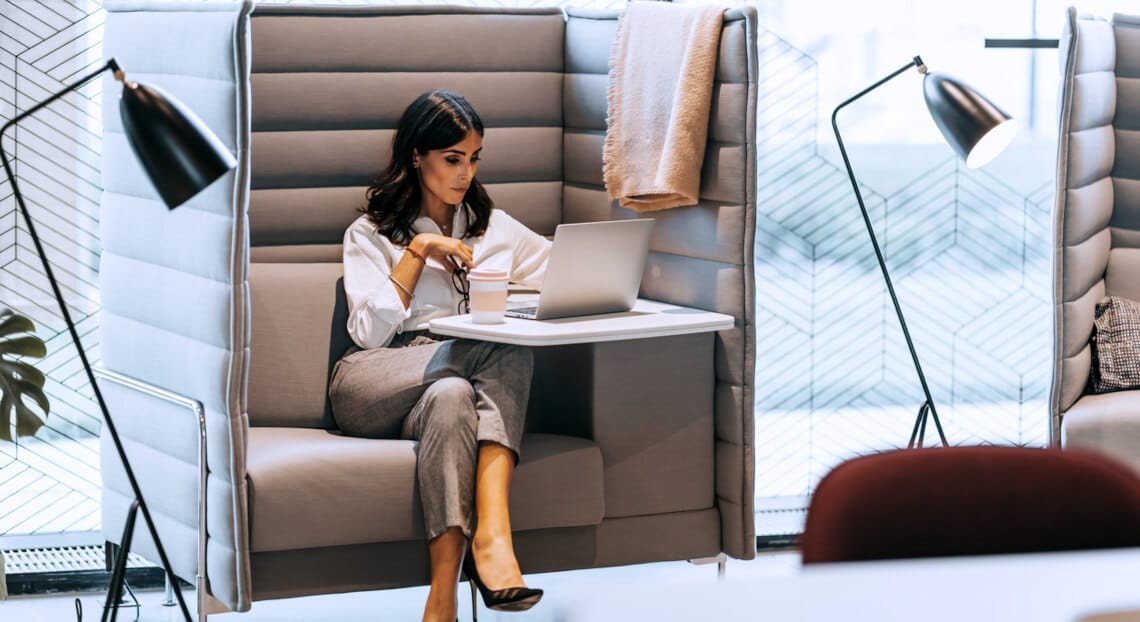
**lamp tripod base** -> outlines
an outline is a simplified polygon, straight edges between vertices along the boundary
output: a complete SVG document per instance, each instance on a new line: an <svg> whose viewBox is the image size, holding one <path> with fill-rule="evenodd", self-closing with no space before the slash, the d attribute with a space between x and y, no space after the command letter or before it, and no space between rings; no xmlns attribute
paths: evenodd
<svg viewBox="0 0 1140 622"><path fill-rule="evenodd" d="M948 447L949 445L936 411L931 401L928 399L920 406L912 432L907 447L908 449L915 448L922 448L925 435L928 415L932 418L937 432L943 447Z"/></svg>
<svg viewBox="0 0 1140 622"><path fill-rule="evenodd" d="M139 605L125 580L125 576L135 524L140 507L139 499L134 499L131 504L127 513L122 537L119 544L113 546L116 553L111 573L107 596L103 609L101 622L114 622L123 599L124 588L130 595L135 604L126 606L138 609ZM164 564L164 570L166 577L168 591L175 591L186 620L190 621L190 617L180 590L175 584L178 580L169 565Z"/></svg>
<svg viewBox="0 0 1140 622"><path fill-rule="evenodd" d="M116 620L119 607L123 599L123 590L125 586L125 575L132 537L140 503L134 499L127 513L123 534L119 545L115 546L116 554L111 573L107 596L103 609L102 622L112 621Z"/></svg>

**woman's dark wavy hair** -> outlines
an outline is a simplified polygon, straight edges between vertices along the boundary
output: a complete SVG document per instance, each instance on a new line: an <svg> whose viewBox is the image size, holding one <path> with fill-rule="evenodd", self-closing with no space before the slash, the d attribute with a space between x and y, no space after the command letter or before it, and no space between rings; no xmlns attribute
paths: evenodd
<svg viewBox="0 0 1140 622"><path fill-rule="evenodd" d="M366 192L367 204L362 210L377 227L378 232L388 237L394 244L407 245L415 235L412 225L419 214L422 198L422 192L418 171L414 166L414 151L424 155L429 151L450 147L460 142L473 130L482 138L484 131L482 120L463 96L446 90L434 90L418 96L402 114L391 144L391 159ZM464 237L478 237L485 232L494 205L481 183L473 177L463 200L468 210L468 226Z"/></svg>

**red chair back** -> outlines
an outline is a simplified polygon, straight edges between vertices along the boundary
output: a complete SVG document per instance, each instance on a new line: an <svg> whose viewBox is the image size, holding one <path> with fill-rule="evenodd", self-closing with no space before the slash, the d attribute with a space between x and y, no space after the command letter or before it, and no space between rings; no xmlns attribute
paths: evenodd
<svg viewBox="0 0 1140 622"><path fill-rule="evenodd" d="M1071 450L984 446L902 450L860 457L840 464L824 477L813 494L802 539L802 563L1015 553L1140 546L1140 477L1121 464L1100 454Z"/></svg>

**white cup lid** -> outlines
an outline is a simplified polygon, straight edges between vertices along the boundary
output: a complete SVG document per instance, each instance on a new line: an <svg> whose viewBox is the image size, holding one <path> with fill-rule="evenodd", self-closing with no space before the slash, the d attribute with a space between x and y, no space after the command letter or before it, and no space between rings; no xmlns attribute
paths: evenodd
<svg viewBox="0 0 1140 622"><path fill-rule="evenodd" d="M508 274L505 270L476 268L468 272L467 276L468 280L475 281L500 281L507 280Z"/></svg>

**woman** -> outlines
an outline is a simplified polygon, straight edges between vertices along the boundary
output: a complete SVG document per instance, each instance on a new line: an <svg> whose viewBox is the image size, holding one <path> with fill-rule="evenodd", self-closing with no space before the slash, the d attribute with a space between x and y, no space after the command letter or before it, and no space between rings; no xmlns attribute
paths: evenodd
<svg viewBox="0 0 1140 622"><path fill-rule="evenodd" d="M466 99L441 89L420 95L403 113L393 139L391 161L368 190L366 212L349 227L344 238L344 283L350 309L348 329L356 345L336 364L329 388L336 425L350 435L419 440L417 473L431 561L431 587L422 620L456 620L456 586L461 567L478 588L488 608L503 610L526 610L538 602L543 591L525 587L514 552L508 510L508 494L522 434L532 369L530 350L507 345L465 340L446 340L422 329L430 319L465 312L468 300L465 271L476 266L507 270L512 281L538 287L545 272L550 243L495 207L475 175L482 148L483 124Z"/></svg>

